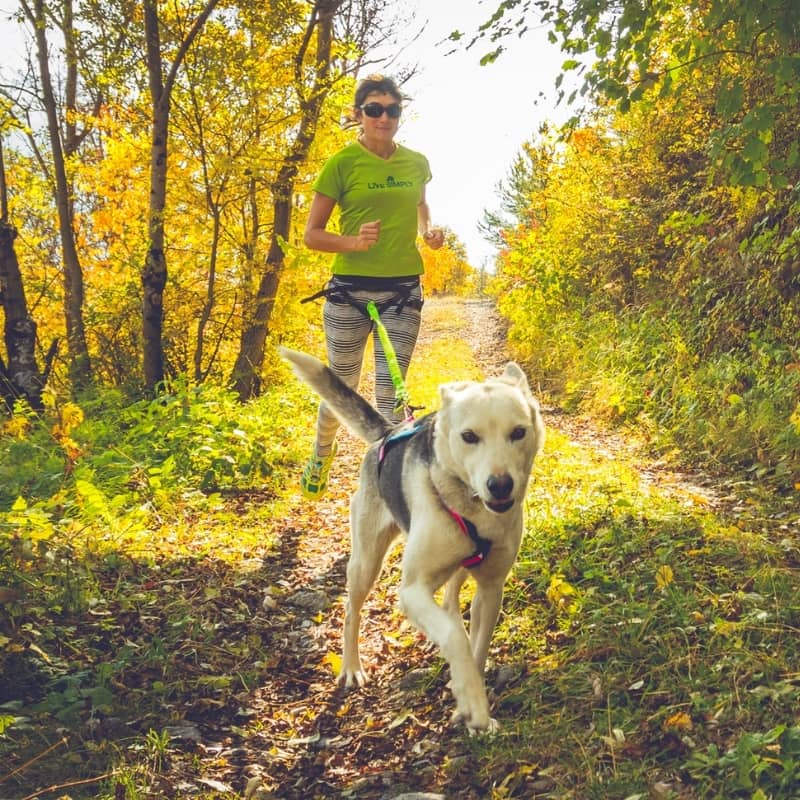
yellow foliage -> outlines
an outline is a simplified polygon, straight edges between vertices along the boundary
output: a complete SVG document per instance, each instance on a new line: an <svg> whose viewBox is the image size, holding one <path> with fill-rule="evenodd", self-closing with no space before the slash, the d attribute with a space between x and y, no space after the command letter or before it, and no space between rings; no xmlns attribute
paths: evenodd
<svg viewBox="0 0 800 800"><path fill-rule="evenodd" d="M674 576L672 568L668 565L663 565L656 571L655 578L657 587L662 590L668 587L674 581Z"/></svg>
<svg viewBox="0 0 800 800"><path fill-rule="evenodd" d="M663 728L665 731L680 732L690 732L693 728L693 723L690 716L684 712L677 712L666 719L663 724Z"/></svg>
<svg viewBox="0 0 800 800"><path fill-rule="evenodd" d="M445 229L445 244L437 250L433 250L423 245L420 246L424 266L423 285L425 292L431 294L449 294L464 295L473 290L476 282L475 271L466 260L466 251L463 245L451 231Z"/></svg>
<svg viewBox="0 0 800 800"><path fill-rule="evenodd" d="M798 402L791 416L790 417L790 421L798 433L800 433L800 402Z"/></svg>
<svg viewBox="0 0 800 800"><path fill-rule="evenodd" d="M51 427L51 432L54 438L63 444L69 440L69 436L73 429L82 423L84 419L84 415L82 409L74 403L67 403L60 409L59 420Z"/></svg>
<svg viewBox="0 0 800 800"><path fill-rule="evenodd" d="M66 403L61 410L61 423L66 433L70 432L84 421L84 414L82 410L77 404L71 403Z"/></svg>
<svg viewBox="0 0 800 800"><path fill-rule="evenodd" d="M568 607L576 594L576 589L570 584L566 580L562 575L552 575L550 581L550 583L546 592L546 596L548 600L554 607L559 608Z"/></svg>
<svg viewBox="0 0 800 800"><path fill-rule="evenodd" d="M322 663L328 666L330 666L334 675L338 675L341 670L342 660L341 655L330 650L323 659Z"/></svg>
<svg viewBox="0 0 800 800"><path fill-rule="evenodd" d="M0 426L0 433L20 440L24 439L31 427L29 420L21 415L16 415L11 418L3 422Z"/></svg>

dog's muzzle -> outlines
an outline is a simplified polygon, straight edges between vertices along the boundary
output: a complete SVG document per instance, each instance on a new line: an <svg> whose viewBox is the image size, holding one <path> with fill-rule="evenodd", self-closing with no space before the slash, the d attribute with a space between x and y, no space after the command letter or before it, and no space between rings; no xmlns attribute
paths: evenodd
<svg viewBox="0 0 800 800"><path fill-rule="evenodd" d="M489 510L499 513L503 513L509 510L514 504L514 499L512 495L514 484L513 478L507 473L490 475L486 483L486 486L491 496L490 500L484 500L484 503Z"/></svg>

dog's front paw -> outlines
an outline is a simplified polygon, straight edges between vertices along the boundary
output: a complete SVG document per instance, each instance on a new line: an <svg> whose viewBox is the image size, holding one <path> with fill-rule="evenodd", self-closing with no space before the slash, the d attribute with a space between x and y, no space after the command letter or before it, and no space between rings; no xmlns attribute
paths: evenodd
<svg viewBox="0 0 800 800"><path fill-rule="evenodd" d="M496 719L490 717L487 712L469 712L462 710L456 710L453 714L451 719L453 723L465 723L469 735L484 734L492 735L496 733L500 730L500 726Z"/></svg>
<svg viewBox="0 0 800 800"><path fill-rule="evenodd" d="M454 696L456 700L456 710L452 716L453 722L464 722L470 734L481 732L494 733L499 727L496 721L490 717L488 700L482 684L472 685L472 691L455 691Z"/></svg>
<svg viewBox="0 0 800 800"><path fill-rule="evenodd" d="M346 689L362 688L368 681L368 676L360 666L352 669L343 667L337 678L337 685Z"/></svg>
<svg viewBox="0 0 800 800"><path fill-rule="evenodd" d="M467 726L468 732L470 736L479 735L486 735L491 736L499 733L501 727L497 720L490 717L488 720L488 725L484 728L480 729Z"/></svg>

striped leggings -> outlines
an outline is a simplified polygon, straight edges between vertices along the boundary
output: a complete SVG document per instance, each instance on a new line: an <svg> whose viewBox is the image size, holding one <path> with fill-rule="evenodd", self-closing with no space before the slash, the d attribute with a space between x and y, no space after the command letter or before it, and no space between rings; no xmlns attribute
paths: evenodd
<svg viewBox="0 0 800 800"><path fill-rule="evenodd" d="M380 341L371 319L350 304L336 303L326 300L323 309L323 320L327 346L328 365L350 388L358 389L367 341L372 333L375 357L375 404L379 411L390 420L403 421L403 412L395 412L396 401L394 388ZM381 313L381 318L394 348L404 378L417 340L421 319L421 310L404 305L398 313L397 307L389 307ZM329 454L339 425L337 418L329 411L323 402L319 405L316 440L316 454L323 456ZM355 290L350 292L353 299L365 302L371 299L380 307L381 302L391 299L396 292ZM422 303L421 287L416 287L409 296Z"/></svg>

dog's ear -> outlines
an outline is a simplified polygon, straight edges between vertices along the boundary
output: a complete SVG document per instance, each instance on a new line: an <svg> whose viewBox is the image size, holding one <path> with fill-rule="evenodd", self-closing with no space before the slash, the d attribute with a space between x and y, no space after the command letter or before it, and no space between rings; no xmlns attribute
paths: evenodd
<svg viewBox="0 0 800 800"><path fill-rule="evenodd" d="M459 381L457 382L453 382L441 384L439 388L440 397L443 404L455 399L456 394L460 393L465 389L474 384L469 381Z"/></svg>
<svg viewBox="0 0 800 800"><path fill-rule="evenodd" d="M502 376L508 382L521 387L529 391L529 384L526 376L524 372L516 362L511 361L506 364L506 366Z"/></svg>
<svg viewBox="0 0 800 800"><path fill-rule="evenodd" d="M501 378L511 383L521 389L530 407L533 421L537 432L537 443L536 452L538 453L541 448L544 441L545 433L545 429L541 414L540 404L531 391L527 377L517 363L512 361L507 363L503 374Z"/></svg>

